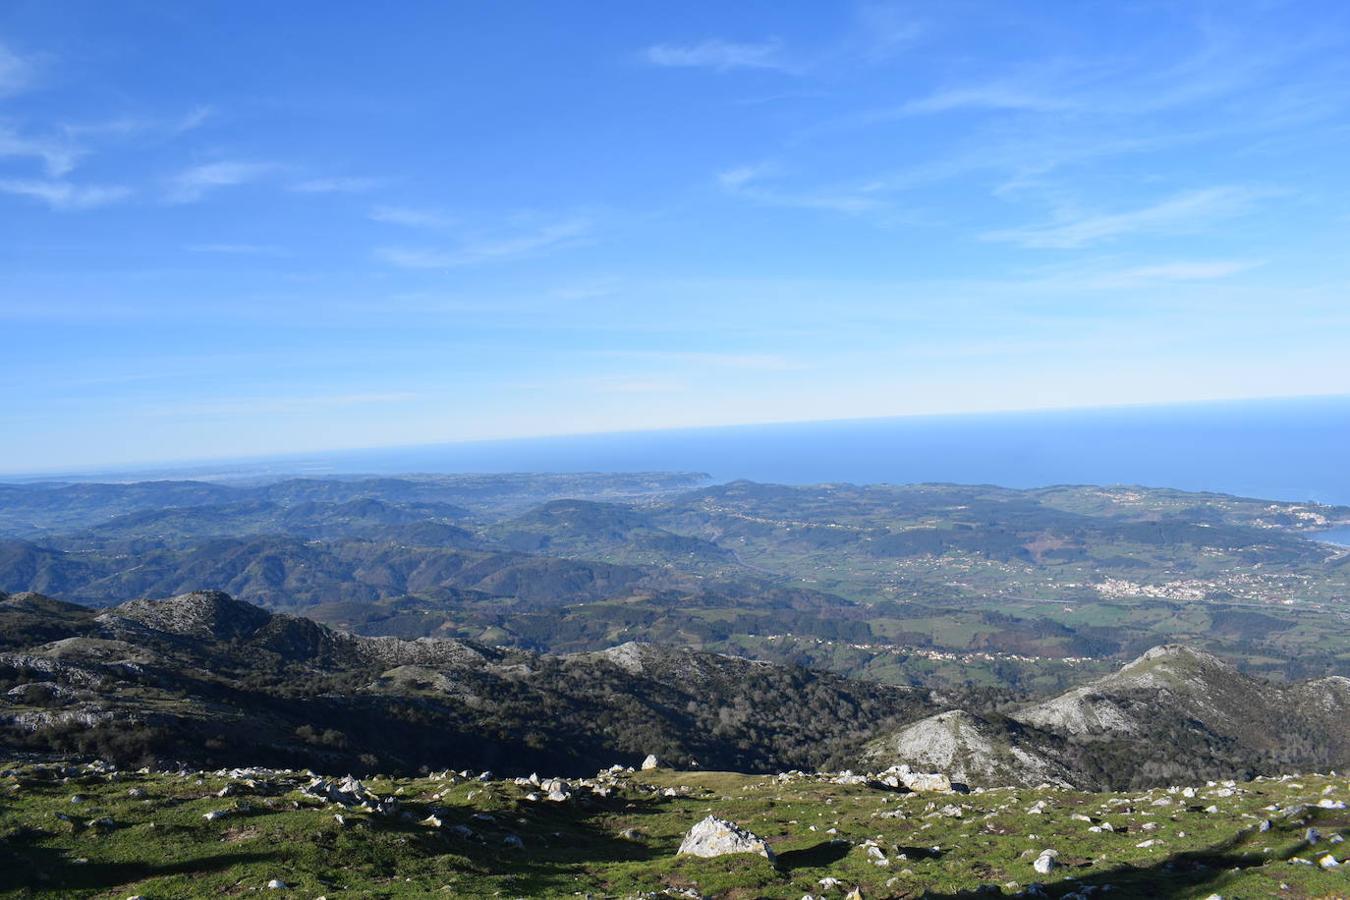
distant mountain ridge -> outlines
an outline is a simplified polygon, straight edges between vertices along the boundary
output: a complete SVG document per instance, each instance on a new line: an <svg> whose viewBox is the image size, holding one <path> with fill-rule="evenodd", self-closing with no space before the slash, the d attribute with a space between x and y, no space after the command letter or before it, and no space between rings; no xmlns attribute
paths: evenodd
<svg viewBox="0 0 1350 900"><path fill-rule="evenodd" d="M1063 486L1018 491L989 485L772 485L741 481L712 485L697 474L426 476L288 479L254 484L173 483L4 485L0 493L0 590L37 592L95 606L208 589L368 635L454 637L547 652L584 652L636 640L754 656L897 684L936 686L990 685L1023 698L1049 696L1077 683L1083 670L1099 675L1160 643L1181 642L1233 658L1246 670L1290 680L1350 672L1350 642L1340 612L1350 592L1350 551L1308 539L1309 533L1350 519L1347 508L1128 486Z"/></svg>

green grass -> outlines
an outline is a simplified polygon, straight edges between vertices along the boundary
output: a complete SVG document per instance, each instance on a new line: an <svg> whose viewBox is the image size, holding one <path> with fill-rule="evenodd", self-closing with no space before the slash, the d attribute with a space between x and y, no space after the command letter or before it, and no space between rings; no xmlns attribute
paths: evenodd
<svg viewBox="0 0 1350 900"><path fill-rule="evenodd" d="M913 795L810 777L780 783L766 776L658 771L622 777L609 798L577 789L567 803L530 802L514 781L479 782L436 778L367 780L370 791L399 797L404 815L384 816L327 805L293 790L304 776L275 776L225 799L215 796L231 779L217 775L108 773L23 764L0 780L0 891L7 896L153 898L239 895L265 891L269 879L281 879L292 888L281 896L629 896L675 888L721 897L800 897L821 892L819 880L831 876L871 897L947 896L991 884L1007 895L1038 879L1057 897L1086 884L1114 884L1113 897L1343 897L1350 894L1350 867L1329 871L1288 861L1350 855L1349 845L1326 840L1350 827L1350 812L1316 808L1286 816L1291 806L1350 797L1350 780L1322 776L1241 783L1230 797L1221 786L1199 787L1193 799L1163 789L1131 794L1094 794L1044 789L1001 789L966 795ZM686 829L710 812L735 821L770 841L779 863L744 855L707 860L675 855ZM1063 865L1046 878L1035 874L1031 860L1045 848L1058 850ZM875 840L890 864L875 866L860 843ZM1324 834L1315 848L1302 843L1310 824ZM419 824L434 808L443 821L440 828ZM1100 820L1112 823L1115 833L1088 831ZM206 811L231 810L225 819L207 822ZM522 850L502 843L507 834L520 836ZM454 834L456 824L473 829L472 840ZM961 807L960 819L942 814L948 805ZM111 829L84 824L108 816ZM1269 817L1274 827L1261 833L1257 823ZM1041 815L1026 811L1043 799Z"/></svg>

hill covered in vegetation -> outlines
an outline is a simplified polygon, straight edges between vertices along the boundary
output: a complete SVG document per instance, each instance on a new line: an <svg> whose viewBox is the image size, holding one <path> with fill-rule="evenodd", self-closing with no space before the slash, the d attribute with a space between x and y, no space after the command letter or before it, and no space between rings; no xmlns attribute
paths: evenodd
<svg viewBox="0 0 1350 900"><path fill-rule="evenodd" d="M35 591L94 606L207 589L367 635L456 638L546 652L591 652L633 639L745 655L903 685L996 688L1019 700L1050 695L1112 670L1157 644L1179 642L1220 654L1247 671L1288 679L1350 673L1346 602L1350 592L1350 551L1316 540L1318 531L1350 520L1350 509L1138 487L1065 486L1023 491L962 485L784 486L741 482L707 487L699 475L411 476L399 478L290 479L261 483L168 482L0 485L0 591Z"/></svg>

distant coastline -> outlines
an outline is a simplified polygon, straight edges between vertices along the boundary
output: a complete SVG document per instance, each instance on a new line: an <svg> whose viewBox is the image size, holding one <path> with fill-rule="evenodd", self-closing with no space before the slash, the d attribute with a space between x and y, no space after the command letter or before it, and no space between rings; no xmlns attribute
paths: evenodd
<svg viewBox="0 0 1350 900"><path fill-rule="evenodd" d="M1350 446L1350 396L1033 412L907 417L580 435L327 452L87 473L77 480L151 478L253 478L286 475L326 476L350 474L552 472L706 472L714 483L742 479L783 484L917 482L987 483L1022 489L1057 484L1133 484L1274 499L1350 505L1350 471L1343 464Z"/></svg>
<svg viewBox="0 0 1350 900"><path fill-rule="evenodd" d="M1306 533L1305 536L1319 542L1335 545L1341 547L1350 548L1350 525L1318 532Z"/></svg>

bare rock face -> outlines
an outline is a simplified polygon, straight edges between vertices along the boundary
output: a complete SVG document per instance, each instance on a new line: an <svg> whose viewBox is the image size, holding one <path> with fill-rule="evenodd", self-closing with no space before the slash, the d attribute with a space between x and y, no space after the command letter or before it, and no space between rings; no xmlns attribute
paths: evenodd
<svg viewBox="0 0 1350 900"><path fill-rule="evenodd" d="M236 600L221 591L197 591L161 600L132 600L115 607L99 617L99 621L106 626L116 626L117 620L134 623L158 631L182 636L220 640L243 638L253 634L272 619L271 614L256 606Z"/></svg>
<svg viewBox="0 0 1350 900"><path fill-rule="evenodd" d="M1164 645L1153 648L1115 672L1049 700L1019 710L1013 717L1021 722L1074 735L1139 735L1148 730L1139 717L1160 708L1201 721L1220 733L1232 732L1235 723L1263 710L1253 708L1252 699L1263 693L1228 663L1208 653L1181 645ZM1142 696L1149 702L1131 702Z"/></svg>
<svg viewBox="0 0 1350 900"><path fill-rule="evenodd" d="M660 764L658 757L654 754L649 754L644 760L641 765L641 769L645 771L658 768Z"/></svg>
<svg viewBox="0 0 1350 900"><path fill-rule="evenodd" d="M710 815L692 827L684 838L677 855L692 855L706 858L739 853L752 853L762 855L772 862L774 858L773 852L761 838L731 822Z"/></svg>
<svg viewBox="0 0 1350 900"><path fill-rule="evenodd" d="M925 770L943 772L956 781L987 786L1009 784L1032 785L1048 783L1069 786L1074 780L1072 773L1045 748L1038 746L1025 729L1016 731L961 710L951 710L917 721L872 741L864 748L864 758L873 763L891 764L906 763Z"/></svg>

